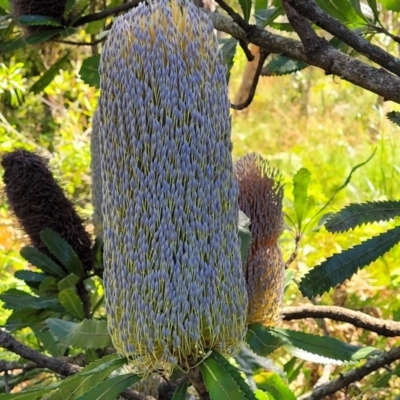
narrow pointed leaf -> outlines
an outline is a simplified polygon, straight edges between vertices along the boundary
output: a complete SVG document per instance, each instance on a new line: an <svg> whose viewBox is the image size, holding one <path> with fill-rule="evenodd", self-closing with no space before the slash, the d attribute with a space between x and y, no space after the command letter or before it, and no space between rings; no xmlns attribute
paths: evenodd
<svg viewBox="0 0 400 400"><path fill-rule="evenodd" d="M59 304L58 300L53 298L48 298L36 297L29 294L23 291L16 289L10 289L0 295L0 300L4 301L4 308L9 309L17 310L21 310L26 308L41 309L47 309L57 307Z"/></svg>
<svg viewBox="0 0 400 400"><path fill-rule="evenodd" d="M60 22L56 19L48 16L40 15L21 15L23 16L19 17L18 21L21 25L32 26L51 26L58 27L62 26Z"/></svg>
<svg viewBox="0 0 400 400"><path fill-rule="evenodd" d="M60 291L73 287L79 282L79 277L76 275L72 273L57 283L57 286Z"/></svg>
<svg viewBox="0 0 400 400"><path fill-rule="evenodd" d="M302 222L307 208L308 198L308 188L310 181L311 173L305 168L301 168L295 175L293 178L293 190L294 206L299 230L301 230Z"/></svg>
<svg viewBox="0 0 400 400"><path fill-rule="evenodd" d="M400 112L392 111L390 113L389 111L386 115L389 120L399 126L400 126Z"/></svg>
<svg viewBox="0 0 400 400"><path fill-rule="evenodd" d="M275 400L296 400L296 397L290 389L287 384L277 373L271 372L262 372L255 375L254 380L259 388L267 392L272 395Z"/></svg>
<svg viewBox="0 0 400 400"><path fill-rule="evenodd" d="M284 56L278 55L273 58L265 67L264 70L267 74L275 76L280 76L290 74L301 70L307 67L309 65L303 62L292 59Z"/></svg>
<svg viewBox="0 0 400 400"><path fill-rule="evenodd" d="M41 77L31 86L30 91L35 94L39 93L43 90L51 83L62 68L65 69L65 66L69 63L70 53L67 53L62 57L55 62Z"/></svg>
<svg viewBox="0 0 400 400"><path fill-rule="evenodd" d="M392 219L400 215L400 201L381 201L377 202L369 202L362 204L351 204L329 218L325 226L328 231L333 232L343 232L361 225L386 220Z"/></svg>
<svg viewBox="0 0 400 400"><path fill-rule="evenodd" d="M364 347L352 345L330 337L316 335L279 328L271 328L271 333L280 339L285 343L285 347L289 352L297 357L313 362L340 365L346 362L353 362L369 356L378 351L372 347Z"/></svg>
<svg viewBox="0 0 400 400"><path fill-rule="evenodd" d="M251 349L257 354L261 356L266 356L270 354L278 348L283 345L283 341L277 337L271 334L269 329L264 327L260 323L256 323L249 325L248 330L246 337L246 341Z"/></svg>
<svg viewBox="0 0 400 400"><path fill-rule="evenodd" d="M243 378L237 369L231 364L219 353L217 351L213 351L211 357L221 365L225 370L234 380L241 390L245 395L244 399L251 400L256 400L254 393L251 390L249 386Z"/></svg>
<svg viewBox="0 0 400 400"><path fill-rule="evenodd" d="M40 400L46 397L44 395L48 393L55 388L58 384L51 384L53 385L49 385L45 388L42 388L23 391L16 393L0 394L0 400Z"/></svg>
<svg viewBox="0 0 400 400"><path fill-rule="evenodd" d="M50 229L45 229L39 234L42 240L49 250L62 264L68 271L75 274L80 277L82 277L84 273L83 267L81 262L75 252L72 248L59 234L55 232Z"/></svg>
<svg viewBox="0 0 400 400"><path fill-rule="evenodd" d="M92 320L86 320L86 319L79 323L75 323L53 318L46 321L53 335L60 339L62 342L71 346L88 349L93 348L106 348L112 346L111 338L108 332L106 321Z"/></svg>
<svg viewBox="0 0 400 400"><path fill-rule="evenodd" d="M28 284L29 286L36 287L45 279L47 275L42 273L32 271L24 270L20 270L15 272L14 276L18 279L22 280Z"/></svg>
<svg viewBox="0 0 400 400"><path fill-rule="evenodd" d="M247 21L249 21L251 9L252 7L252 0L238 0L243 13L243 18Z"/></svg>
<svg viewBox="0 0 400 400"><path fill-rule="evenodd" d="M67 274L63 269L47 256L39 251L36 247L26 246L21 249L20 253L23 258L33 265L40 269L47 274L64 278Z"/></svg>
<svg viewBox="0 0 400 400"><path fill-rule="evenodd" d="M82 303L79 297L76 293L74 289L70 288L61 291L58 296L59 301L66 311L72 316L81 321L85 316Z"/></svg>
<svg viewBox="0 0 400 400"><path fill-rule="evenodd" d="M113 400L117 398L120 393L130 386L139 381L141 377L130 373L113 377L106 380L97 385L76 399L78 400Z"/></svg>
<svg viewBox="0 0 400 400"><path fill-rule="evenodd" d="M188 387L189 385L187 380L185 380L180 383L180 384L176 389L173 395L172 400L186 400L186 396Z"/></svg>
<svg viewBox="0 0 400 400"><path fill-rule="evenodd" d="M312 269L300 282L299 287L303 295L310 298L320 295L348 279L360 269L364 268L391 249L395 245L400 241L400 227L396 227L363 242L338 254L334 255Z"/></svg>
<svg viewBox="0 0 400 400"><path fill-rule="evenodd" d="M231 38L224 40L221 50L223 57L223 62L225 66L226 64L227 69L226 76L227 81L229 81L231 70L234 64L234 57L236 53L237 43L238 43L237 39L236 39L232 37Z"/></svg>
<svg viewBox="0 0 400 400"><path fill-rule="evenodd" d="M213 358L209 357L199 365L200 370L206 387L209 393L211 400L246 400L245 394L241 391L239 386L226 370Z"/></svg>
<svg viewBox="0 0 400 400"><path fill-rule="evenodd" d="M58 388L47 400L76 400L80 395L97 386L105 379L116 369L122 365L113 361L120 356L114 354L110 356L107 356L92 363L87 366L79 373L69 377L62 381ZM107 366L100 370L98 368L103 365Z"/></svg>

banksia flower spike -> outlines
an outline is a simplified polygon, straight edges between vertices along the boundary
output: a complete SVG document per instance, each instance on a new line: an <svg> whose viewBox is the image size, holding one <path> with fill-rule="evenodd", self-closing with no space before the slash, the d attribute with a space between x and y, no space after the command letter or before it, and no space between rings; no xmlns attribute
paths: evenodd
<svg viewBox="0 0 400 400"><path fill-rule="evenodd" d="M1 163L4 169L3 180L5 184L5 191L11 208L25 232L29 237L32 245L51 258L54 258L41 239L40 234L45 228L49 228L56 232L71 245L81 261L86 272L93 268L93 260L90 237L84 228L83 221L78 215L71 202L67 198L48 168L47 163L42 157L24 150L17 150L3 155Z"/></svg>
<svg viewBox="0 0 400 400"><path fill-rule="evenodd" d="M246 263L244 265L244 273L246 278L249 301L248 315L247 319L248 323L260 322L264 325L275 325L279 320L282 306L284 289L285 265L278 244L278 239L283 229L283 215L282 208L283 188L281 178L277 172L270 168L267 162L260 155L250 154L242 158L235 164L234 173L239 186L239 208L250 218L251 224L250 230L252 235L252 241Z"/></svg>
<svg viewBox="0 0 400 400"><path fill-rule="evenodd" d="M227 355L237 352L245 335L247 298L240 257L238 231L238 188L233 176L231 153L229 103L227 95L226 73L211 22L206 15L188 0L161 0L140 5L117 20L104 47L101 61L100 136L103 189L104 255L105 269L104 280L109 329L117 352L129 358L139 372L146 373L157 368L172 369L176 364L186 370L213 348Z"/></svg>
<svg viewBox="0 0 400 400"><path fill-rule="evenodd" d="M102 210L102 190L101 171L100 148L99 135L100 123L99 118L100 118L98 110L96 110L93 116L92 121L91 144L91 162L92 192L92 203L94 208L93 219L93 223L95 230L96 236L102 236L102 227L103 223Z"/></svg>

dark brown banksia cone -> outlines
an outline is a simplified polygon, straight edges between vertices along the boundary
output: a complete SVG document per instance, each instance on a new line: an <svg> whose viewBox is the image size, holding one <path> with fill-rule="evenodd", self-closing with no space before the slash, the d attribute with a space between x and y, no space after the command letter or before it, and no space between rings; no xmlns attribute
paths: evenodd
<svg viewBox="0 0 400 400"><path fill-rule="evenodd" d="M243 267L247 285L249 301L247 323L259 322L266 326L274 325L279 321L283 300L284 288L285 266L278 243L278 239L283 229L283 214L282 209L283 187L280 175L274 170L270 168L267 162L258 154L249 154L238 160L234 168L235 177L239 185L239 207L250 219L251 224L250 229L252 236L252 241L247 260Z"/></svg>
<svg viewBox="0 0 400 400"><path fill-rule="evenodd" d="M6 154L2 158L1 163L4 169L3 180L5 184L5 192L12 210L19 221L23 229L30 238L31 244L50 257L53 258L49 251L40 238L40 233L44 228L49 228L56 232L71 245L81 261L85 271L92 269L93 261L90 237L83 225L83 221L78 215L73 206L57 183L49 169L45 160L39 156L24 150L17 150Z"/></svg>

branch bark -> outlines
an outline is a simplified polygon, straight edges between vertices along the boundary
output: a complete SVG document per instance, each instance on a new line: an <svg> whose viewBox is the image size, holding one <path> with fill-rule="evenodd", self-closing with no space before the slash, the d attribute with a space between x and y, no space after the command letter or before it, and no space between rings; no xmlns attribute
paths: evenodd
<svg viewBox="0 0 400 400"><path fill-rule="evenodd" d="M328 383L315 388L310 395L302 398L302 400L320 400L327 396L331 395L357 381L359 381L371 373L399 359L400 359L400 347L395 347L389 351L369 360L363 365L360 367L343 374L338 378Z"/></svg>
<svg viewBox="0 0 400 400"><path fill-rule="evenodd" d="M365 329L379 334L386 337L393 337L400 336L400 322L393 321L372 317L364 313L347 309L342 307L332 306L308 306L288 307L283 308L282 315L284 320L294 320L308 318L328 318L336 321L347 322L357 327Z"/></svg>
<svg viewBox="0 0 400 400"><path fill-rule="evenodd" d="M252 25L248 32L241 28L230 18L214 12L209 14L215 28L229 34L234 37L255 44L268 53L279 54L298 60L323 69L326 73L335 75L355 85L377 94L386 100L390 100L400 104L400 78L381 68L376 68L365 63L360 60L345 54L328 45L311 57L307 54L303 45L300 41L273 34L258 27Z"/></svg>

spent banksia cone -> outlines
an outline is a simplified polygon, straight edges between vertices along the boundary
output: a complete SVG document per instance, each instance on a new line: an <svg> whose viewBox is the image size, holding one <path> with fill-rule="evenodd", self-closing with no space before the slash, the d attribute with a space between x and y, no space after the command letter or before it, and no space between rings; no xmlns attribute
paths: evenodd
<svg viewBox="0 0 400 400"><path fill-rule="evenodd" d="M50 257L53 258L49 251L40 238L40 232L48 227L62 236L61 237L71 245L81 261L85 271L92 269L93 263L90 237L83 225L83 221L78 215L73 206L57 183L49 169L45 160L39 156L24 150L16 150L3 156L1 162L4 169L3 180L5 184L5 191L11 208L25 232L30 238L31 244Z"/></svg>
<svg viewBox="0 0 400 400"><path fill-rule="evenodd" d="M109 328L116 351L128 357L139 372L148 372L158 367L170 370L177 364L188 369L210 349L214 348L225 354L232 354L239 350L246 328L247 297L240 256L238 230L238 188L233 176L231 153L229 102L227 94L226 73L211 22L205 13L188 1L161 0L157 2L143 3L117 20L104 47L101 60L100 136L103 194L105 290Z"/></svg>
<svg viewBox="0 0 400 400"><path fill-rule="evenodd" d="M283 229L283 214L282 209L283 187L279 174L269 167L268 163L260 156L255 154L249 154L237 161L234 168L235 177L239 185L239 208L250 218L251 224L250 230L252 235L252 241L247 261L244 265L244 273L246 278L249 301L248 318L248 323L260 322L264 325L275 325L279 320L282 306L284 289L285 265L278 244L278 239Z"/></svg>

